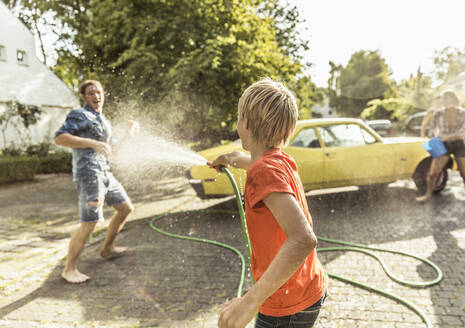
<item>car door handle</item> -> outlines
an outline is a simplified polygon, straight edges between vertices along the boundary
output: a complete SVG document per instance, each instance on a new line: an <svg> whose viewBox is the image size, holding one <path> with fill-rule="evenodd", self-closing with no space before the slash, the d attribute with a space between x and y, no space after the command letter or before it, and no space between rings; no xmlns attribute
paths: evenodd
<svg viewBox="0 0 465 328"><path fill-rule="evenodd" d="M326 152L325 155L327 156L329 156L335 153L333 152Z"/></svg>

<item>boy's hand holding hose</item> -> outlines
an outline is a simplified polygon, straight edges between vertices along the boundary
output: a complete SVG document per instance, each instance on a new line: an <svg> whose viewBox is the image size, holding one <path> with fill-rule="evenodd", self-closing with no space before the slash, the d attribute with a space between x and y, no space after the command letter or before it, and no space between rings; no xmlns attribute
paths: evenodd
<svg viewBox="0 0 465 328"><path fill-rule="evenodd" d="M234 168L238 168L247 169L251 163L251 156L241 151L235 151L230 153L218 156L213 162L207 161L207 165L217 170L217 172L221 172L221 166L231 166Z"/></svg>
<svg viewBox="0 0 465 328"><path fill-rule="evenodd" d="M229 154L224 154L226 155L221 155L212 162L211 161L207 161L207 165L211 167L212 168L216 169L217 172L221 173L221 167L226 167L230 165L230 163L228 157Z"/></svg>

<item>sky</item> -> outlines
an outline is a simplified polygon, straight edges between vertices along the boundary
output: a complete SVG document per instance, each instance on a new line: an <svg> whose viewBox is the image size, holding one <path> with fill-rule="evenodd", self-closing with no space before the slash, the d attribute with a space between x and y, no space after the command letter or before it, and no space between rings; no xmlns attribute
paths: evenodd
<svg viewBox="0 0 465 328"><path fill-rule="evenodd" d="M305 61L313 64L309 71L313 82L322 87L327 86L327 81L329 77L329 61L345 66L353 53L359 50L378 50L388 65L392 73L391 77L398 81L416 73L419 66L423 72L429 73L433 68L432 59L437 51L449 46L465 50L465 0L318 0L289 0L289 3L298 6L301 17L307 21L299 28L302 32L302 37L310 41L310 48L305 54Z"/></svg>

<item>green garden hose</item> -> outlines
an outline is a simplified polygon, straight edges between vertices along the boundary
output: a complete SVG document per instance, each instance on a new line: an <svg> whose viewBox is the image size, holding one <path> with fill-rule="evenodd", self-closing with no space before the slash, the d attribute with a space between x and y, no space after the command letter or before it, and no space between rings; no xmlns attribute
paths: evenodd
<svg viewBox="0 0 465 328"><path fill-rule="evenodd" d="M150 227L154 230L164 235L175 238L186 240L194 241L211 244L217 246L223 247L232 251L238 255L240 259L241 263L241 276L239 284L237 290L237 297L241 297L246 271L246 262L244 257L240 250L232 246L216 241L200 238L170 233L159 228L154 225L155 222L170 215L177 215L182 214L187 216L194 211L180 211L182 212L165 213L157 216L152 219L150 223ZM234 211L214 210L199 210L205 212L227 214L238 214Z"/></svg>
<svg viewBox="0 0 465 328"><path fill-rule="evenodd" d="M389 278L398 283L406 286L419 288L432 286L437 284L442 280L443 276L442 272L439 267L429 260L409 253L372 247L366 245L355 243L331 239L323 237L318 237L318 240L336 244L345 245L344 247L336 247L318 248L317 252L342 251L351 251L363 253L372 257L378 261ZM421 283L406 281L396 277L388 270L382 259L371 251L375 251L386 252L410 257L423 262L433 268L437 275L435 279ZM238 255L241 261L241 277L236 294L239 298L242 293L246 270L245 258L239 250L229 245L215 241L206 239L174 234L165 231L158 228L154 225L155 222L169 215L182 214L188 215L194 211L184 211L186 212L165 213L153 218L150 223L150 227L156 231L167 236L175 238L200 242L207 243L226 248L232 251ZM428 328L432 328L432 324L425 314L418 308L410 302L401 297L369 285L340 276L334 274L328 273L329 277L336 279L379 294L399 302L403 304L415 312L421 318ZM246 225L244 210L242 204L240 193L233 176L227 168L222 167L222 171L227 175L233 187L241 221L242 229L247 251L249 266L251 255L250 242ZM207 212L211 212L227 214L238 214L234 211L216 210L201 210Z"/></svg>

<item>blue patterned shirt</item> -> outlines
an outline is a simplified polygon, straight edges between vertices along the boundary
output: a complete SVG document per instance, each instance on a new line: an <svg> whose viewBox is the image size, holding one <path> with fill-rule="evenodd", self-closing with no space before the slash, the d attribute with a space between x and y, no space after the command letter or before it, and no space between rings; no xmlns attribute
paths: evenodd
<svg viewBox="0 0 465 328"><path fill-rule="evenodd" d="M84 138L88 138L99 141L109 143L111 138L111 124L103 115L97 112L88 105L84 105L84 107L73 110L69 113L64 123L55 134L56 137L61 134L66 133ZM85 176L92 176L110 169L109 160L103 155L97 152L92 148L72 148L73 160L73 180L76 181Z"/></svg>

